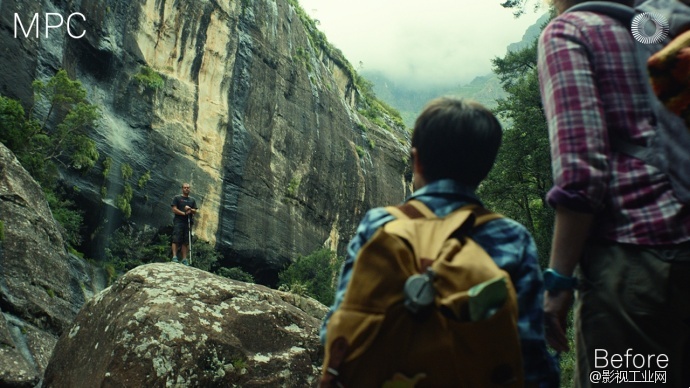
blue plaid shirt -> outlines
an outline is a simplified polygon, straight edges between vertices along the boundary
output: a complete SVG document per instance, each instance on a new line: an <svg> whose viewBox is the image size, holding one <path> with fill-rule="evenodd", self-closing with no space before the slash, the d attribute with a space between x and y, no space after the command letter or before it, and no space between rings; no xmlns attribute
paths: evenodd
<svg viewBox="0 0 690 388"><path fill-rule="evenodd" d="M519 311L518 324L524 366L525 380L529 382L557 382L558 368L555 360L547 351L543 328L543 297L544 289L542 276L537 257L536 247L533 238L524 226L511 219L501 218L482 225L471 232L469 236L488 253L500 268L509 273L517 293ZM342 302L352 274L352 270L359 251L378 229L395 218L383 208L373 208L366 213L348 247L348 254L341 271L334 302L324 319L320 334L322 343L325 343L327 324L334 311L338 309ZM408 198L420 200L438 216L443 217L464 205L471 203L482 204L472 190L452 180L440 180L431 183L416 191Z"/></svg>

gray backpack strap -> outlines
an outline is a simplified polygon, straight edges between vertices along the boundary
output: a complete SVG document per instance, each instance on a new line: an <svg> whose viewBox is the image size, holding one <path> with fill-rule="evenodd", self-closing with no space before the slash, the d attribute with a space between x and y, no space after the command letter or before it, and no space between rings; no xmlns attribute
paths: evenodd
<svg viewBox="0 0 690 388"><path fill-rule="evenodd" d="M635 10L633 8L617 3L602 1L588 1L583 3L577 4L569 8L564 12L587 11L606 15L616 19L627 27L631 27L632 20L636 14Z"/></svg>

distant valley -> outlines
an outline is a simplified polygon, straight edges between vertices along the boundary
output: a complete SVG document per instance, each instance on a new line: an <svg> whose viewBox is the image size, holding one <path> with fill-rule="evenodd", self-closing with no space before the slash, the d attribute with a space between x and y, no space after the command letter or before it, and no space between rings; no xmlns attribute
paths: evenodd
<svg viewBox="0 0 690 388"><path fill-rule="evenodd" d="M477 77L466 85L447 85L425 88L399 85L390 79L382 72L362 70L361 72L364 77L373 83L376 96L399 111L406 126L412 128L416 118L428 101L434 98L442 96L451 96L472 99L491 109L497 107L497 100L507 96L498 79L494 73L487 69L487 74ZM517 51L532 43L539 35L542 25L549 20L549 14L546 13L527 29L519 42L510 44L507 48L507 52Z"/></svg>

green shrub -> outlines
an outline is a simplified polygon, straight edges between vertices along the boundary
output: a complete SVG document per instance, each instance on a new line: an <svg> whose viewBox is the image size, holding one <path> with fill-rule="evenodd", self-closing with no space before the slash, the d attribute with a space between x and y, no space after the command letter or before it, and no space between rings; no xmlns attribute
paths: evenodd
<svg viewBox="0 0 690 388"><path fill-rule="evenodd" d="M231 267L229 268L225 267L221 267L217 272L218 275L231 279L242 281L248 283L255 283L255 280L252 275L244 271L238 267Z"/></svg>
<svg viewBox="0 0 690 388"><path fill-rule="evenodd" d="M138 83L146 88L154 90L160 89L164 86L164 82L163 78L159 74L159 73L147 66L141 68L139 73L134 76L134 78Z"/></svg>
<svg viewBox="0 0 690 388"><path fill-rule="evenodd" d="M300 179L296 177L293 177L290 182L287 189L286 190L286 196L294 198L296 196L300 183Z"/></svg>
<svg viewBox="0 0 690 388"><path fill-rule="evenodd" d="M240 359L236 359L232 361L232 364L235 369L239 371L247 367L247 362L244 360Z"/></svg>
<svg viewBox="0 0 690 388"><path fill-rule="evenodd" d="M126 183L123 189L123 193L117 196L116 201L116 205L124 214L127 219L131 217L131 200L133 196L133 191L130 185Z"/></svg>
<svg viewBox="0 0 690 388"><path fill-rule="evenodd" d="M131 166L129 164L125 163L124 162L121 166L121 175L124 180L125 180L129 179L132 175L133 174L133 170Z"/></svg>
<svg viewBox="0 0 690 388"><path fill-rule="evenodd" d="M4 224L2 220L0 220L0 242L4 240Z"/></svg>
<svg viewBox="0 0 690 388"><path fill-rule="evenodd" d="M141 189L143 189L150 179L151 178L150 171L147 171L139 178L138 183L138 187Z"/></svg>
<svg viewBox="0 0 690 388"><path fill-rule="evenodd" d="M112 285L115 280L116 280L118 276L118 272L113 264L107 262L104 266L105 271L107 275L107 285Z"/></svg>
<svg viewBox="0 0 690 388"><path fill-rule="evenodd" d="M77 210L74 201L66 199L66 195L57 193L44 187L44 194L54 218L59 224L63 235L69 246L78 246L82 243L81 230L83 223L83 212Z"/></svg>
<svg viewBox="0 0 690 388"><path fill-rule="evenodd" d="M362 158L366 155L366 152L363 147L362 147L358 145L354 148L356 148L356 151L359 157Z"/></svg>
<svg viewBox="0 0 690 388"><path fill-rule="evenodd" d="M130 226L124 225L111 234L107 241L107 246L105 254L106 262L111 265L119 272L125 272L140 265L151 262L161 262L166 261L170 251L169 237L163 234L156 237L156 230L147 230L139 233Z"/></svg>
<svg viewBox="0 0 690 388"><path fill-rule="evenodd" d="M113 266L117 271L125 272L143 264L155 262L166 262L170 260L171 249L170 236L165 234L159 234L154 230L137 231L126 225L114 231L108 240L106 251L106 262ZM209 242L192 238L192 266L210 272L216 265L221 256Z"/></svg>
<svg viewBox="0 0 690 388"><path fill-rule="evenodd" d="M324 304L329 305L333 302L335 291L335 279L343 259L336 256L335 253L328 249L320 249L307 256L300 256L284 270L279 273L279 286L287 286L288 289L297 294L305 294L319 301Z"/></svg>
<svg viewBox="0 0 690 388"><path fill-rule="evenodd" d="M210 272L212 268L216 266L217 262L221 257L220 253L209 242L201 240L195 240L193 236L191 247L192 249L192 265L197 268Z"/></svg>
<svg viewBox="0 0 690 388"><path fill-rule="evenodd" d="M112 164L112 160L110 157L106 157L102 163L103 169L103 174L104 178L107 178L109 174Z"/></svg>

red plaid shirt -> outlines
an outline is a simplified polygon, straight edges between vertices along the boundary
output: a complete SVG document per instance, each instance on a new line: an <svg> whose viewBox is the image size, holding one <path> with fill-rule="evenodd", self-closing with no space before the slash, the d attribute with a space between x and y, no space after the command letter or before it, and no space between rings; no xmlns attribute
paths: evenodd
<svg viewBox="0 0 690 388"><path fill-rule="evenodd" d="M639 160L611 149L610 142L611 135L640 144L647 144L654 131L651 122L652 115L644 82L647 78L636 64L634 41L629 29L610 17L588 12L571 12L557 17L544 30L539 40L538 65L542 98L549 127L554 185L547 195L548 202L553 206L559 205L573 210L596 213L593 236L624 243L643 245L676 244L690 240L690 209L682 205L674 196L668 179L657 169Z"/></svg>

